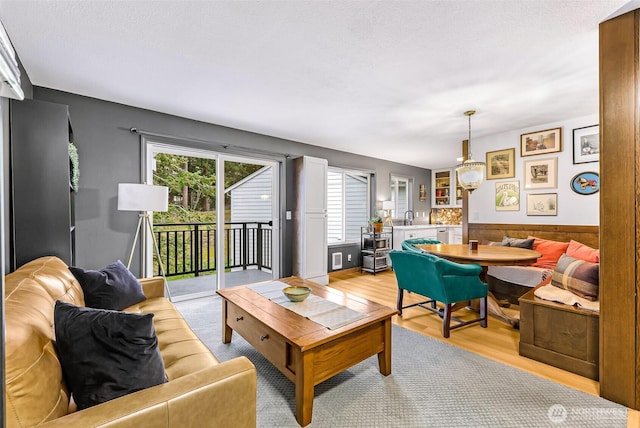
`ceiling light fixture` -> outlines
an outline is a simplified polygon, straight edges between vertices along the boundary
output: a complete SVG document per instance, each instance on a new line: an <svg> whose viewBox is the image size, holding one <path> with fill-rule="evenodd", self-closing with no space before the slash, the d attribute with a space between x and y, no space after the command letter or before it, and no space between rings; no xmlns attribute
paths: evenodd
<svg viewBox="0 0 640 428"><path fill-rule="evenodd" d="M473 160L471 152L471 116L477 112L475 110L471 110L464 113L469 119L469 133L467 149L467 160L456 166L456 170L459 184L465 189L471 192L476 189L482 184L486 165L484 162L480 162Z"/></svg>

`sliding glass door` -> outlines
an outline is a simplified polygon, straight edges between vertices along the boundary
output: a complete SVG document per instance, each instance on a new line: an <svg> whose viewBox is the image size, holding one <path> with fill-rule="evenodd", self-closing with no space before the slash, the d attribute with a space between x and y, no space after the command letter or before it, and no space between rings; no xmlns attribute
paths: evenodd
<svg viewBox="0 0 640 428"><path fill-rule="evenodd" d="M224 287L278 278L280 239L278 193L279 164L273 161L235 156L153 142L144 141L146 182L169 187L169 212L153 214L154 233L173 301L215 294L216 289ZM150 259L145 261L154 274L160 274L160 266L153 248L149 248Z"/></svg>
<svg viewBox="0 0 640 428"><path fill-rule="evenodd" d="M225 258L224 280L220 283L220 287L225 287L274 279L274 241L277 241L278 223L277 206L274 202L276 191L277 166L247 159L226 156L221 159L225 178L219 182L225 186L219 197L220 206L224 206L224 224L218 224L218 230L224 230L218 250Z"/></svg>

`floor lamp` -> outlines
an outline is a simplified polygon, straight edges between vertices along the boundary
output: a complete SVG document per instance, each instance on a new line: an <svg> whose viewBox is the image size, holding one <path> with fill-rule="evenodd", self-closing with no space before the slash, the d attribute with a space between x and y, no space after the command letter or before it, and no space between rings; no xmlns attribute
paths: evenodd
<svg viewBox="0 0 640 428"><path fill-rule="evenodd" d="M171 301L171 295L169 290L163 265L151 222L151 212L155 211L160 212L166 212L168 209L168 187L134 183L118 183L118 211L140 211L139 218L134 239L126 267L129 269L139 234L142 232L142 253L143 257L142 268L142 277L146 277L147 248L145 227L152 239L155 252L158 262L160 273L164 280L167 296Z"/></svg>

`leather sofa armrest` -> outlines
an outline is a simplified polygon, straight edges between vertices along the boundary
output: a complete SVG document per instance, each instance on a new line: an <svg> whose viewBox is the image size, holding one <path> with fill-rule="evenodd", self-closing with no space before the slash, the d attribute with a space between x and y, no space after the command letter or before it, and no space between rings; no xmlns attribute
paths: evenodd
<svg viewBox="0 0 640 428"><path fill-rule="evenodd" d="M205 424L223 427L256 427L256 405L257 383L256 369L246 357L239 357L173 380L169 382L124 396L90 408L75 412L41 425L45 427L83 428L99 426L120 427L134 427L151 426L160 428L165 427L201 427Z"/></svg>
<svg viewBox="0 0 640 428"><path fill-rule="evenodd" d="M142 284L143 292L147 298L161 297L165 297L165 282L164 278L160 276L154 277L137 279Z"/></svg>

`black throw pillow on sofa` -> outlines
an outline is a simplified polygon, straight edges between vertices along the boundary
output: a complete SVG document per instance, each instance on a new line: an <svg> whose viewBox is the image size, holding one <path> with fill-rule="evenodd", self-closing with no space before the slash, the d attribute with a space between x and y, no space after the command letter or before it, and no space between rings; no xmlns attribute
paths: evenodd
<svg viewBox="0 0 640 428"><path fill-rule="evenodd" d="M99 270L87 270L76 267L68 267L79 282L83 290L86 307L102 309L121 310L140 302L146 299L140 283L135 277L123 264L119 259L117 261Z"/></svg>
<svg viewBox="0 0 640 428"><path fill-rule="evenodd" d="M153 324L153 314L139 314L80 307L65 302L57 301L55 305L54 319L56 339L55 346L67 384L79 409L84 409L130 393L163 383L167 381L155 331Z"/></svg>

